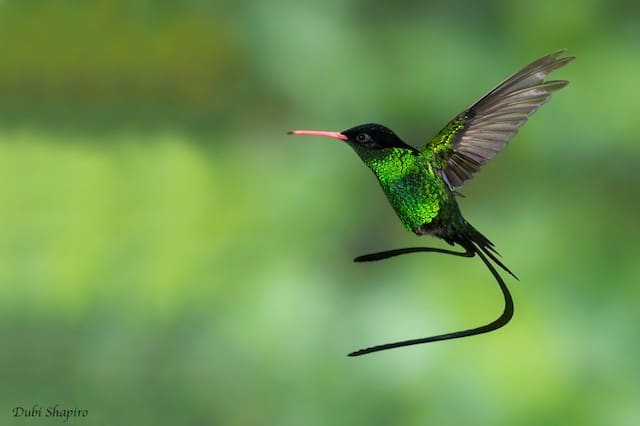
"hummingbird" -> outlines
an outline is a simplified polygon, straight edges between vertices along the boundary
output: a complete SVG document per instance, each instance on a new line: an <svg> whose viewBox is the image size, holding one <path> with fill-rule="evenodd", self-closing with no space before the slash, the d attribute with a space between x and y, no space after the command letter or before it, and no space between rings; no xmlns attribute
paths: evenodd
<svg viewBox="0 0 640 426"><path fill-rule="evenodd" d="M456 332L378 345L353 352L347 356L358 356L388 349L478 335L496 330L507 324L513 316L514 304L509 290L494 264L516 279L516 275L502 263L493 243L464 218L455 198L461 195L458 191L481 167L501 151L518 130L539 107L549 101L553 93L569 84L567 80L546 80L548 74L570 63L575 57L561 57L567 50L562 49L540 58L513 74L463 112L456 116L426 144L417 148L404 142L394 131L380 124L371 123L359 125L340 132L307 130L295 130L287 133L293 135L321 136L341 140L351 147L375 176L388 200L405 228L418 236L430 235L443 240L450 245L462 247L464 252L431 247L410 247L369 254L354 258L355 262L368 262L416 252L435 252L464 257L478 256L490 271L500 287L504 300L504 311L497 319L485 325Z"/></svg>

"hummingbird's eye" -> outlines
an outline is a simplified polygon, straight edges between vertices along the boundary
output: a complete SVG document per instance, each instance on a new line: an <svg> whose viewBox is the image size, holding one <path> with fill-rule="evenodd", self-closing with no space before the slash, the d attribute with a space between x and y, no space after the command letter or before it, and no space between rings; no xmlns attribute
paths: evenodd
<svg viewBox="0 0 640 426"><path fill-rule="evenodd" d="M361 133L356 136L356 141L362 143L363 143L369 140L369 136L365 133Z"/></svg>

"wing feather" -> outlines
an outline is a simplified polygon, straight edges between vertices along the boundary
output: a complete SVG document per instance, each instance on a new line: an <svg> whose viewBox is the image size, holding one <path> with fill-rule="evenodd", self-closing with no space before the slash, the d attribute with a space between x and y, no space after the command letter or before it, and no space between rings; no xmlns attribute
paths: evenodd
<svg viewBox="0 0 640 426"><path fill-rule="evenodd" d="M450 122L428 143L420 149L430 160L435 170L445 181L452 190L460 187L468 180L489 160L504 148L517 131L539 107L549 101L553 92L566 86L569 81L561 80L544 81L549 73L564 66L575 58L571 57L557 58L567 50L563 49L552 53L533 62L511 76Z"/></svg>

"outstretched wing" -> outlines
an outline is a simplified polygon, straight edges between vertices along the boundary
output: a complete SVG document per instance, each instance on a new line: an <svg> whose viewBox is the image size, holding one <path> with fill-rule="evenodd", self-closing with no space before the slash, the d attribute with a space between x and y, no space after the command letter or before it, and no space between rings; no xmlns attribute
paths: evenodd
<svg viewBox="0 0 640 426"><path fill-rule="evenodd" d="M557 58L567 50L563 49L543 57L528 65L508 78L469 108L449 122L431 141L420 149L430 160L435 170L452 190L461 186L489 160L501 150L534 112L551 98L551 93L567 85L568 81L562 80L544 81L548 74L572 61L574 57Z"/></svg>

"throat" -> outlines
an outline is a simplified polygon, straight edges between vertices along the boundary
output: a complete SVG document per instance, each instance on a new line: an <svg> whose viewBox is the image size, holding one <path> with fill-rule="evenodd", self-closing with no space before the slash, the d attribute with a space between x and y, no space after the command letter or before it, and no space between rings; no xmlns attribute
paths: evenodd
<svg viewBox="0 0 640 426"><path fill-rule="evenodd" d="M405 149L390 149L386 155L369 158L364 161L376 176L388 200L406 229L421 235L430 231L425 225L436 221L449 194L440 179L434 174L429 165L423 158Z"/></svg>
<svg viewBox="0 0 640 426"><path fill-rule="evenodd" d="M415 171L419 159L412 151L402 148L389 148L385 149L358 153L361 158L365 163L373 172L381 183L388 182L400 179Z"/></svg>

